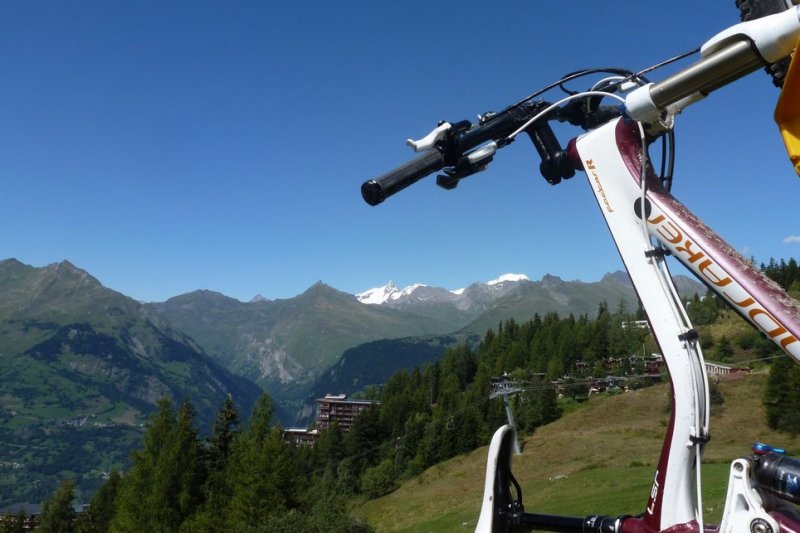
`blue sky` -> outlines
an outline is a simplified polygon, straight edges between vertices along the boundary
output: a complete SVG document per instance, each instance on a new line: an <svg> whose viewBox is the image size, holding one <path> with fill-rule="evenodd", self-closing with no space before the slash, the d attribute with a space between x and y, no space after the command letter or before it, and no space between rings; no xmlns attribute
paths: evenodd
<svg viewBox="0 0 800 533"><path fill-rule="evenodd" d="M401 286L419 282L453 289L508 272L524 272L534 280L549 272L565 279L593 280L622 267L583 174L552 188L539 176L537 155L525 139L500 152L488 172L471 177L452 192L440 190L430 178L374 209L360 200L359 185L414 156L403 141L423 136L440 120L474 119L476 113L500 109L570 71L592 66L617 66L637 70L697 46L739 18L733 1L607 2L521 1L427 1L391 2L170 2L0 2L0 254L39 267L65 258L90 272L107 286L141 300L156 301L197 289L211 289L246 301L258 293L272 299L292 297L319 280L353 293L392 281ZM673 193L740 251L759 260L800 256L798 206L800 181L790 166L771 116L779 93L760 72L717 92L678 118L677 165ZM580 132L559 130L563 142Z"/></svg>

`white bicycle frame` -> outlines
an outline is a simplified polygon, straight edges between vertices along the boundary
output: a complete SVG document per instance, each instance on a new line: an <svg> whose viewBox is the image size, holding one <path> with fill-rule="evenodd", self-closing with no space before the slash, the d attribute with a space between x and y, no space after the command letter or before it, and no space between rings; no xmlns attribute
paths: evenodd
<svg viewBox="0 0 800 533"><path fill-rule="evenodd" d="M593 191L648 318L667 365L672 385L672 413L643 521L650 530L660 531L680 525L702 527L700 480L702 449L708 438L709 396L705 364L697 337L679 299L669 274L662 250L666 250L758 329L800 362L800 305L719 237L665 190L644 164L646 177L642 180L643 155L638 127L619 119L578 138L573 149L582 162ZM663 248L654 248L650 241L657 241ZM644 196L644 218L640 207Z"/></svg>
<svg viewBox="0 0 800 533"><path fill-rule="evenodd" d="M704 531L701 500L701 461L703 448L709 437L709 394L705 364L699 342L670 277L664 257L668 252L698 277L710 289L794 359L800 363L800 305L724 241L663 188L649 166L640 125L629 118L618 118L570 142L568 153L577 168L583 168L657 340L669 372L672 388L672 412L647 505L641 518L618 519L611 530L621 532ZM797 524L765 509L758 492L750 486L747 461L737 460L732 464L728 495L719 531L726 533L751 532L751 524L760 523L763 531L796 531ZM498 461L511 461L505 439L513 429L506 425L495 434L490 448L482 512L476 531L491 532L495 484L508 482L496 479ZM664 108L645 86L628 97L630 114L640 121L652 120ZM717 51L737 32L730 28L707 43L703 50ZM669 103L682 100L681 108L698 99L697 88L678 90ZM792 34L796 40L799 8L795 8L792 20L784 14L782 19L793 25ZM761 27L773 31L775 25L761 22Z"/></svg>

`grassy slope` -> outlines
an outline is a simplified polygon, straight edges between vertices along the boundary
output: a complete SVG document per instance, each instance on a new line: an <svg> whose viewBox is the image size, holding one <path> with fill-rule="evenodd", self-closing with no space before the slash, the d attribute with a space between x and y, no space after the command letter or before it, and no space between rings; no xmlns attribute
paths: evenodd
<svg viewBox="0 0 800 533"><path fill-rule="evenodd" d="M666 410L668 389L665 384L631 393L610 397L593 397L585 407L569 414L524 439L524 453L514 459L514 472L522 487L526 509L542 512L580 516L597 513L613 515L622 513L637 514L644 510L668 417ZM366 503L356 510L380 531L444 532L474 530L482 496L487 447L431 468L417 478L407 481L394 493ZM729 463L734 458L747 454L753 442L761 441L784 446L794 453L800 448L800 439L769 431L764 422L764 411L760 398L767 375L762 373L719 384L726 403L712 410L711 442L706 449L703 476L705 519L718 524L726 491Z"/></svg>

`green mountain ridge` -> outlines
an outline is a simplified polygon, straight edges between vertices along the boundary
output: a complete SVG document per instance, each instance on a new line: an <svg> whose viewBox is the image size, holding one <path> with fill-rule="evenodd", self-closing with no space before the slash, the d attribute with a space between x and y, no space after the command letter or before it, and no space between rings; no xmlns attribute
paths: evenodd
<svg viewBox="0 0 800 533"><path fill-rule="evenodd" d="M623 271L606 274L601 280L594 282L566 281L554 275L545 275L540 282L520 282L516 289L496 300L490 308L458 332L466 334L480 334L502 322L511 318L520 321L528 320L535 314L542 316L547 313L553 312L565 317L571 314L595 317L601 302L614 309L621 304L629 313L634 311L639 307L638 299L628 275ZM685 276L677 275L674 280L679 293L687 297L705 292L701 284Z"/></svg>
<svg viewBox="0 0 800 533"><path fill-rule="evenodd" d="M206 354L197 344L140 303L102 286L94 277L66 261L41 268L33 268L13 259L0 262L0 370L0 483L0 502L27 499L33 502L52 491L55 478L74 477L80 490L89 491L98 484L103 472L124 466L149 412L153 410L158 399L166 395L178 402L189 398L197 408L200 427L209 427L214 413L229 393L246 413L262 390L247 380L233 375Z"/></svg>

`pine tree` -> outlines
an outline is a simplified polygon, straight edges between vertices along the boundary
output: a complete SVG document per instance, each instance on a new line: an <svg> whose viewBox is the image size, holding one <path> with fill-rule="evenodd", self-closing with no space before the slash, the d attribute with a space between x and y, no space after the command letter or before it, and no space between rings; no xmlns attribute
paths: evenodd
<svg viewBox="0 0 800 533"><path fill-rule="evenodd" d="M181 406L177 418L177 426L170 454L166 456L166 466L175 468L165 478L164 488L177 486L177 497L174 508L169 511L178 526L189 517L196 512L202 502L202 487L205 481L205 467L203 460L196 422L196 411L187 399Z"/></svg>
<svg viewBox="0 0 800 533"><path fill-rule="evenodd" d="M229 394L218 412L217 417L212 426L212 433L207 439L207 448L205 452L206 480L202 488L203 500L201 508L189 518L184 528L190 531L223 531L225 527L226 512L231 496L231 488L228 476L228 469L234 441L239 433L239 416L231 396Z"/></svg>
<svg viewBox="0 0 800 533"><path fill-rule="evenodd" d="M380 412L375 408L368 408L359 415L355 420L352 427L345 437L346 446L351 456L357 457L354 464L356 475L360 476L368 467L376 465L379 461L379 445L383 442L385 435L381 425Z"/></svg>
<svg viewBox="0 0 800 533"><path fill-rule="evenodd" d="M724 335L720 337L719 341L716 346L715 350L715 354L718 360L722 361L726 361L730 360L734 353L734 352L729 339Z"/></svg>
<svg viewBox="0 0 800 533"><path fill-rule="evenodd" d="M700 298L695 294L687 307L687 312L692 322L696 325L706 325L715 323L719 316L722 305L716 296L709 289L704 298Z"/></svg>
<svg viewBox="0 0 800 533"><path fill-rule="evenodd" d="M220 409L212 427L212 433L208 440L208 461L209 469L214 472L220 472L224 471L226 465L230 454L233 441L238 431L238 426L240 421L238 412L230 394L229 394Z"/></svg>
<svg viewBox="0 0 800 533"><path fill-rule="evenodd" d="M797 416L798 403L793 392L793 374L796 373L793 362L786 358L778 358L771 366L764 397L764 403L767 415L767 422L770 428L797 433L800 427L795 426Z"/></svg>
<svg viewBox="0 0 800 533"><path fill-rule="evenodd" d="M106 482L97 491L90 502L88 510L79 517L78 522L78 530L82 533L103 533L108 531L112 520L116 511L115 502L117 496L121 485L121 476L117 471L113 471Z"/></svg>
<svg viewBox="0 0 800 533"><path fill-rule="evenodd" d="M71 533L76 531L76 513L73 506L75 481L69 480L62 483L54 493L51 498L43 502L39 526L36 530L46 533Z"/></svg>
<svg viewBox="0 0 800 533"><path fill-rule="evenodd" d="M195 512L201 500L200 488L203 482L203 472L200 453L200 447L195 426L195 411L187 400L176 415L169 398L164 398L158 402L156 413L151 416L150 423L144 437L144 449L133 453L133 465L122 484L117 512L112 522L112 529L116 531L177 531L183 522Z"/></svg>
<svg viewBox="0 0 800 533"><path fill-rule="evenodd" d="M322 432L319 436L314 447L314 463L317 468L324 468L329 465L335 465L345 456L344 435L338 423L334 422L331 426Z"/></svg>
<svg viewBox="0 0 800 533"><path fill-rule="evenodd" d="M368 468L364 473L361 480L362 490L370 499L374 499L389 493L396 488L396 474L394 460L387 458L377 465L373 467Z"/></svg>
<svg viewBox="0 0 800 533"><path fill-rule="evenodd" d="M284 512L296 505L293 474L293 463L288 446L283 442L281 429L271 427L272 405L269 395L265 392L258 401L252 413L246 429L239 435L234 442L228 470L231 490L231 497L227 515L226 529L233 531L252 529L263 529L271 515Z"/></svg>
<svg viewBox="0 0 800 533"><path fill-rule="evenodd" d="M157 409L150 417L145 435L143 437L143 449L132 452L132 467L125 477L120 492L117 510L112 521L112 530L132 533L157 528L159 524L152 506L156 503L152 493L152 481L156 474L157 464L161 452L169 443L175 421L175 413L170 399L166 397L158 401Z"/></svg>
<svg viewBox="0 0 800 533"><path fill-rule="evenodd" d="M544 425L556 420L561 416L561 412L557 402L557 394L554 387L548 385L541 390L537 396L534 408L534 421L536 426Z"/></svg>

